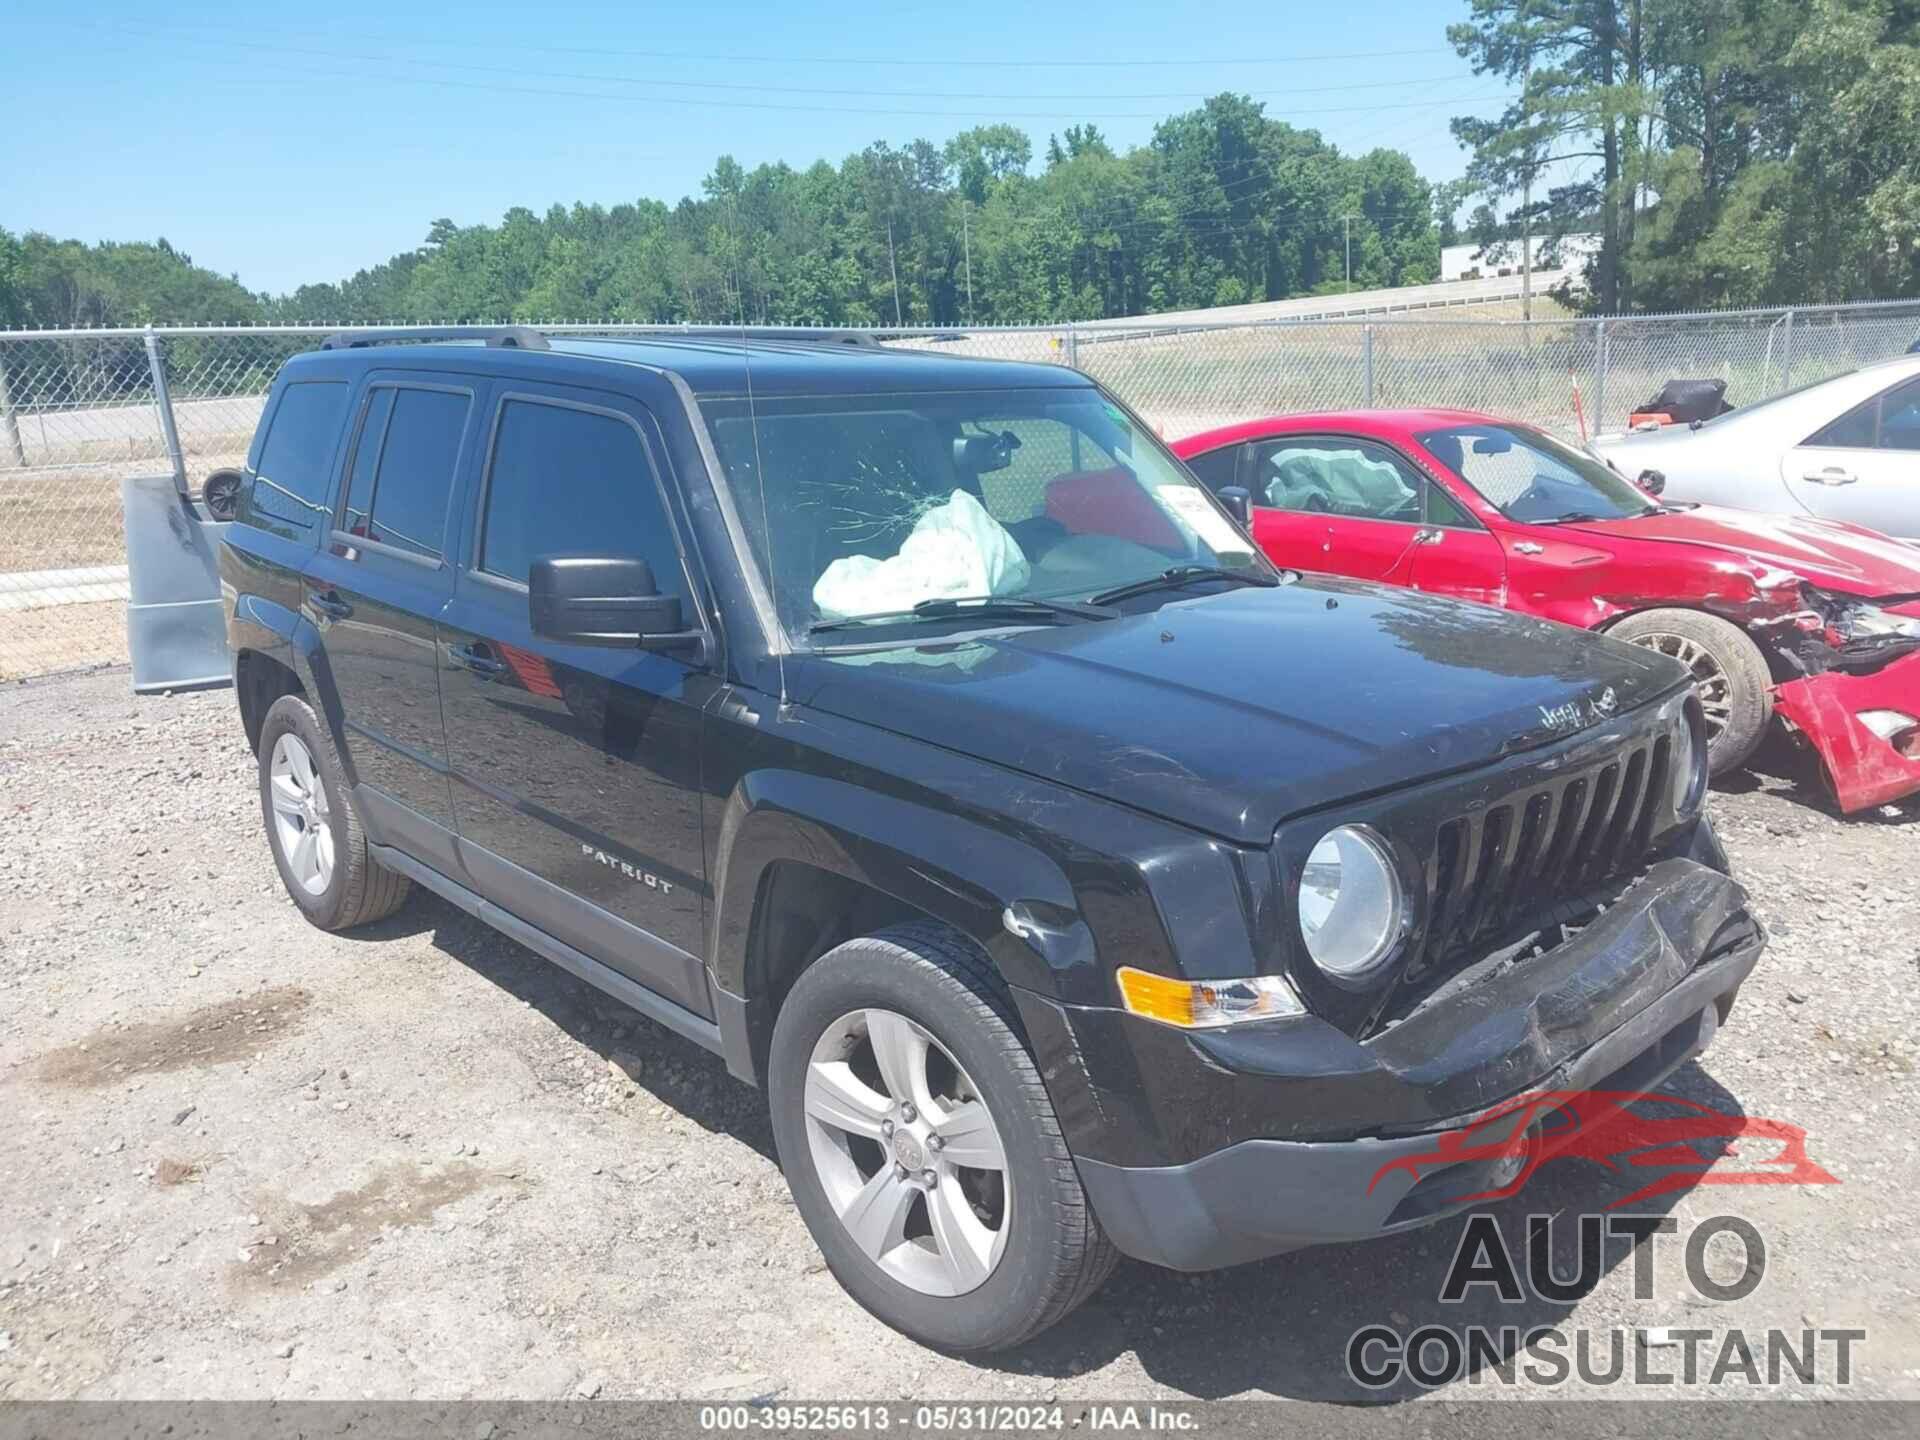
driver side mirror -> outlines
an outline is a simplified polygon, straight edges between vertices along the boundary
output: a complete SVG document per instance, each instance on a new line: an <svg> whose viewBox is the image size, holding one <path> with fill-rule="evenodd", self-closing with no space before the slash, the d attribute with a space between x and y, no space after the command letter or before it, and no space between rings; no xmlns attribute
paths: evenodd
<svg viewBox="0 0 1920 1440"><path fill-rule="evenodd" d="M1253 507L1251 494L1244 486L1230 485L1221 488L1217 493L1218 498L1241 526L1250 529L1253 522Z"/></svg>
<svg viewBox="0 0 1920 1440"><path fill-rule="evenodd" d="M563 643L660 650L697 648L704 642L702 631L685 629L679 597L661 595L649 563L630 557L592 556L541 556L532 561L529 576L530 623L536 636Z"/></svg>

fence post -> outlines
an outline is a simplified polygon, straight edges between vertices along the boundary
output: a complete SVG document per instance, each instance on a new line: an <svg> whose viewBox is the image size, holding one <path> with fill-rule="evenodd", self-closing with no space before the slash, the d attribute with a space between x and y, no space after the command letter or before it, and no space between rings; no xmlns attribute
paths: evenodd
<svg viewBox="0 0 1920 1440"><path fill-rule="evenodd" d="M1790 389L1794 359L1793 346L1793 334L1794 308L1788 308L1783 327L1782 353L1783 351L1781 390Z"/></svg>
<svg viewBox="0 0 1920 1440"><path fill-rule="evenodd" d="M1077 334L1073 324L1068 324L1066 338L1066 345L1067 365L1072 368L1077 368Z"/></svg>
<svg viewBox="0 0 1920 1440"><path fill-rule="evenodd" d="M1374 351L1375 326L1369 322L1364 328L1363 361L1364 405L1370 408L1374 406L1376 393Z"/></svg>
<svg viewBox="0 0 1920 1440"><path fill-rule="evenodd" d="M1596 321L1596 376L1592 430L1597 436L1603 428L1607 394L1609 370L1609 342L1605 317L1598 317Z"/></svg>
<svg viewBox="0 0 1920 1440"><path fill-rule="evenodd" d="M26 461L23 443L16 414L10 393L4 355L0 355L0 436L4 437L7 452L11 458L12 466L25 469Z"/></svg>
<svg viewBox="0 0 1920 1440"><path fill-rule="evenodd" d="M144 337L158 414L177 489L184 495L188 494L187 475L183 451L177 430L166 377L165 365L158 339L149 327Z"/></svg>

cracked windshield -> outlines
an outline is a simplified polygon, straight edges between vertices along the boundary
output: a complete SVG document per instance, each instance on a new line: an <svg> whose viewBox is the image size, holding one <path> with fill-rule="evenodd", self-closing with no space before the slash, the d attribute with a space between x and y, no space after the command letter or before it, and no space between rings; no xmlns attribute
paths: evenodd
<svg viewBox="0 0 1920 1440"><path fill-rule="evenodd" d="M1021 615L1102 618L1115 590L1165 581L1169 592L1204 579L1271 583L1269 566L1177 461L1095 390L1067 389L709 401L703 406L727 479L787 630L796 636L884 623L964 618L975 610L998 624Z"/></svg>

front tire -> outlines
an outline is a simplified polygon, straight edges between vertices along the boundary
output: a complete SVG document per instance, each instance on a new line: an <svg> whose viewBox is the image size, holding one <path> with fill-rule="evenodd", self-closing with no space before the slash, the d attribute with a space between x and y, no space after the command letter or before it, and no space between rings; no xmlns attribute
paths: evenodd
<svg viewBox="0 0 1920 1440"><path fill-rule="evenodd" d="M876 1318L924 1343L954 1351L993 1350L1021 1343L1060 1320L1096 1291L1118 1259L1087 1201L1053 1109L999 978L985 956L962 936L932 923L913 923L839 945L803 972L780 1009L769 1055L768 1080L776 1144L798 1208L839 1283Z"/></svg>
<svg viewBox="0 0 1920 1440"><path fill-rule="evenodd" d="M1764 656L1749 635L1722 618L1693 610L1666 608L1634 613L1607 631L1611 636L1661 652L1681 661L1692 672L1707 724L1709 773L1717 777L1743 766L1759 746L1772 712L1772 679Z"/></svg>
<svg viewBox="0 0 1920 1440"><path fill-rule="evenodd" d="M289 694L276 700L263 720L257 753L261 802L270 845L285 888L307 919L322 930L338 931L383 918L401 907L410 893L411 881L378 865L369 852L363 828L330 735L303 695Z"/></svg>

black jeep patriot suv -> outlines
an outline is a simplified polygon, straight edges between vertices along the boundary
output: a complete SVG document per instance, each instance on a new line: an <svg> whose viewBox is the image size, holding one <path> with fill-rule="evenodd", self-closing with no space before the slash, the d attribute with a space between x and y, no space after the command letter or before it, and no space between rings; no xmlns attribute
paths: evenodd
<svg viewBox="0 0 1920 1440"><path fill-rule="evenodd" d="M1429 1223L1491 1188L1505 1159L1407 1164L1532 1091L1647 1088L1707 1044L1764 944L1704 813L1703 720L1684 671L1657 653L1488 608L1271 568L1224 510L1120 403L1076 371L773 335L569 341L511 328L453 341L431 332L341 336L285 365L268 397L220 561L237 691L273 852L291 898L323 929L370 922L423 886L687 1038L765 1090L794 1199L838 1279L876 1316L925 1341L962 1350L1015 1344L1061 1318L1099 1287L1118 1253L1193 1270Z"/></svg>

